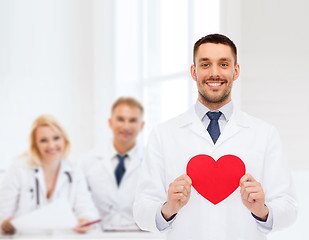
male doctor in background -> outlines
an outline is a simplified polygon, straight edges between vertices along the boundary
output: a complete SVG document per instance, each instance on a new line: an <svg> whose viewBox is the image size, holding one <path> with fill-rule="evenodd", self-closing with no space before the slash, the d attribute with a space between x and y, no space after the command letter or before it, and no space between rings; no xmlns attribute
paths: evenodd
<svg viewBox="0 0 309 240"><path fill-rule="evenodd" d="M111 117L108 122L109 126L113 133L113 140L103 148L90 154L84 158L82 162L88 185L94 201L102 219L102 226L104 230L139 230L133 218L133 205L136 187L143 155L143 147L136 141L139 134L143 129L144 125L143 116L143 106L136 99L129 97L121 97L112 105Z"/></svg>
<svg viewBox="0 0 309 240"><path fill-rule="evenodd" d="M296 220L297 206L286 160L284 156L278 132L274 127L260 120L235 109L231 97L233 82L239 77L240 69L237 60L237 52L236 47L232 41L224 35L213 34L203 37L194 44L193 64L191 68L191 75L197 85L198 97L196 104L183 114L156 127L150 136L139 183L134 208L134 216L137 223L143 230L156 231L167 231L167 239L191 239L216 240L230 239L257 240L266 239L266 234L271 231L281 229L290 225ZM240 188L235 191L228 197L216 205L205 199L191 186L192 182L189 176L185 174L188 161L193 157L200 154L210 155L216 160L225 155L230 154L238 156L245 164L247 173L240 180Z"/></svg>

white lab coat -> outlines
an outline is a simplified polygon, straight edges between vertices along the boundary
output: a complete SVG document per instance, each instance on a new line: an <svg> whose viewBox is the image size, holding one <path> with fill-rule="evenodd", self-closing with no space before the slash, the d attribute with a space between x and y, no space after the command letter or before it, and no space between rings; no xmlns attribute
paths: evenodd
<svg viewBox="0 0 309 240"><path fill-rule="evenodd" d="M31 167L28 163L28 158L22 158L13 163L9 168L0 184L0 227L4 220L11 216L16 217L23 215L49 203L57 199L66 198L70 203L77 218L85 218L91 220L97 219L98 215L97 211L93 203L89 192L88 191L84 176L70 165L68 161L61 161L61 165L57 180L56 187L52 197L47 199L46 189L43 172L41 167ZM37 177L39 187L37 191L36 185L36 179ZM39 196L39 202L37 199L37 192Z"/></svg>
<svg viewBox="0 0 309 240"><path fill-rule="evenodd" d="M114 171L116 167L112 162L112 158L116 156L117 153L110 141L110 144L99 150L95 150L87 156L83 157L82 162L83 169L95 204L99 212L100 216L103 220L101 226L104 230L135 230L139 229L133 217L133 205L137 183L140 173L140 168L143 156L143 148L140 144L136 144L136 146L128 152L130 164L127 167L124 175L119 186L117 184Z"/></svg>
<svg viewBox="0 0 309 240"><path fill-rule="evenodd" d="M142 173L137 190L136 200L134 204L134 216L137 223L143 230L157 231L155 217L157 212L166 200L169 184L182 174L186 173L186 167L189 160L194 156L200 154L207 154L218 160L222 155L232 154L241 158L246 166L246 172L251 174L262 186L266 196L266 203L273 215L273 230L277 230L291 225L295 220L297 213L297 205L288 167L284 157L278 133L275 128L261 121L242 112L235 110L220 136L216 144L214 145L209 134L197 116L193 106L185 113L156 127L151 134L142 167ZM175 239L232 240L236 239L247 240L255 240L266 239L267 229L262 228L252 216L250 212L242 203L239 188L226 199L215 206L204 198L192 187L190 200L179 212L167 231L167 239Z"/></svg>

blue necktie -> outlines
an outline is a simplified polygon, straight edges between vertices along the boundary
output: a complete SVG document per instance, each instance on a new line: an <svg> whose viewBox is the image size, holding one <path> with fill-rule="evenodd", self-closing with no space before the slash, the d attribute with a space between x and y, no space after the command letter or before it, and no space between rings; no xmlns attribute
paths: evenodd
<svg viewBox="0 0 309 240"><path fill-rule="evenodd" d="M124 163L125 158L129 156L126 154L122 156L122 155L117 154L117 159L118 157L119 162L115 170L115 174L118 187L119 186L122 178L125 172L125 168Z"/></svg>
<svg viewBox="0 0 309 240"><path fill-rule="evenodd" d="M209 133L214 143L215 144L220 135L220 130L218 122L218 120L220 117L222 113L220 112L210 112L210 111L206 113L206 114L211 121L210 122L207 128L207 130Z"/></svg>

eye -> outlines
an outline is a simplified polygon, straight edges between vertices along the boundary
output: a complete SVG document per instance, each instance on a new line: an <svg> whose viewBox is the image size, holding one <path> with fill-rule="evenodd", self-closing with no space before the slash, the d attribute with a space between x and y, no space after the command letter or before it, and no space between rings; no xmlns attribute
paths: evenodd
<svg viewBox="0 0 309 240"><path fill-rule="evenodd" d="M55 135L54 140L60 140L61 137L60 136L56 136Z"/></svg>
<svg viewBox="0 0 309 240"><path fill-rule="evenodd" d="M201 64L201 67L208 67L210 65L208 63L205 63Z"/></svg>
<svg viewBox="0 0 309 240"><path fill-rule="evenodd" d="M125 120L121 117L119 117L118 116L117 121L122 122Z"/></svg>
<svg viewBox="0 0 309 240"><path fill-rule="evenodd" d="M221 66L223 67L227 67L230 66L226 63L222 63Z"/></svg>
<svg viewBox="0 0 309 240"><path fill-rule="evenodd" d="M133 123L137 122L137 119L133 118L135 119L131 119L130 122Z"/></svg>
<svg viewBox="0 0 309 240"><path fill-rule="evenodd" d="M42 139L41 138L39 142L43 143L47 142L47 139L43 138Z"/></svg>

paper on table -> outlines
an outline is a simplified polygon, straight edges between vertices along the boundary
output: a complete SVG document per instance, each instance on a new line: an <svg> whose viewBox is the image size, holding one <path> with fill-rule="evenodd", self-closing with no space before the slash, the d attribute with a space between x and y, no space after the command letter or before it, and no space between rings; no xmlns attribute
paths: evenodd
<svg viewBox="0 0 309 240"><path fill-rule="evenodd" d="M70 229L74 228L77 224L77 220L73 213L72 208L66 199L59 200L55 200L55 201L29 213L12 220L12 223L17 230L27 230L25 231L34 230L57 230Z"/></svg>

